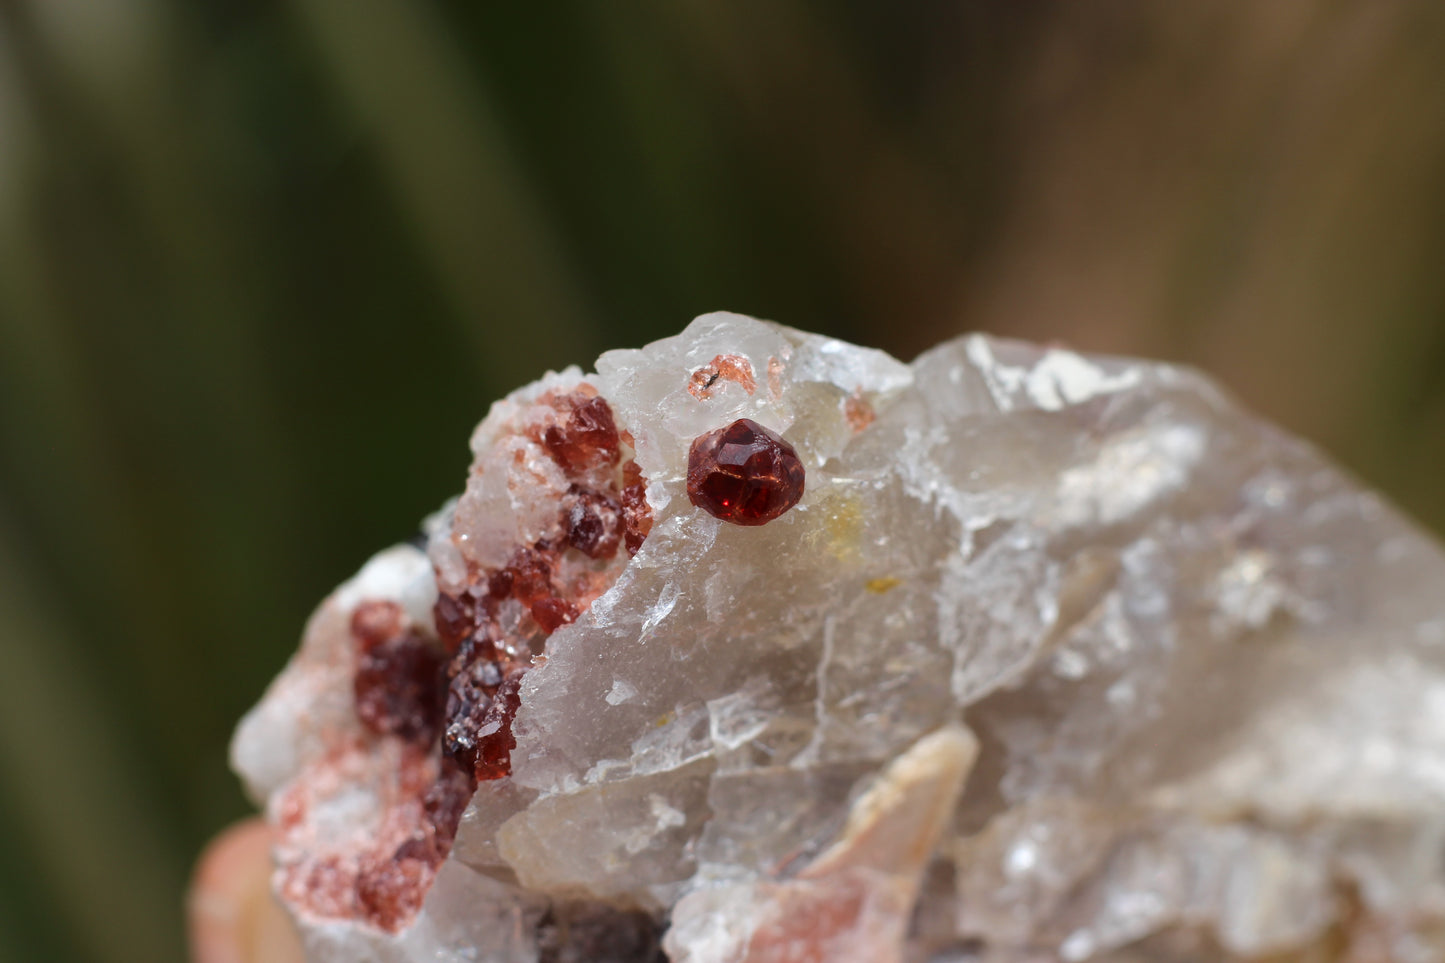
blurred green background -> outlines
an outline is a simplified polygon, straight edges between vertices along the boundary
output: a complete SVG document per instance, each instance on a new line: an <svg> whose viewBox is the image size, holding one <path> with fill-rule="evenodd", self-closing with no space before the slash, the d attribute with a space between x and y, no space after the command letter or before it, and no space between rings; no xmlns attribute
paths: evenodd
<svg viewBox="0 0 1445 963"><path fill-rule="evenodd" d="M850 2L658 0L537 4L376 0L0 0L0 890L0 960L178 961L184 957L180 893L204 840L248 809L224 761L229 730L289 654L309 609L374 550L403 538L463 481L468 431L493 398L553 367L672 333L697 313L725 307L911 354L969 328L1189 361L1213 372L1251 404L1314 439L1438 530L1445 513L1445 4L1417 2Z"/></svg>

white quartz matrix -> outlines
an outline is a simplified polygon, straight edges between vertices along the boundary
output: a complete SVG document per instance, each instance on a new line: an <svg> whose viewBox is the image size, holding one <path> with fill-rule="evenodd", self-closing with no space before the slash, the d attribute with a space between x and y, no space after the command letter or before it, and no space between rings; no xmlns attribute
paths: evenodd
<svg viewBox="0 0 1445 963"><path fill-rule="evenodd" d="M566 481L507 434L544 390L591 385L632 439L654 525L637 555L591 566L595 600L545 640L522 679L510 776L481 782L419 913L394 932L287 898L313 961L824 963L1269 960L1424 963L1445 959L1445 558L1438 543L1303 442L1254 417L1193 370L976 336L946 342L906 365L882 353L730 313L701 316L676 337L600 356L595 375L568 369L499 402L477 432L466 495L429 522L430 548L384 551L321 606L296 657L237 731L234 764L277 824L309 826L291 851L345 853L387 834L403 754L395 737L364 733L353 706L350 614L365 601L393 600L428 640L436 597L518 544L544 535ZM757 528L726 524L689 503L685 472L692 439L746 416L794 445L807 471L797 507Z"/></svg>

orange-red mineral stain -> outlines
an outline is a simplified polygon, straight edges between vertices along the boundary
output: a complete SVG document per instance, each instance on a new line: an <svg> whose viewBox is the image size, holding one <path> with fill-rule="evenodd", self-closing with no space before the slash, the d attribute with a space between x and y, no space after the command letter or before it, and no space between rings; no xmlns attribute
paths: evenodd
<svg viewBox="0 0 1445 963"><path fill-rule="evenodd" d="M356 893L358 908L368 921L382 929L393 932L399 930L419 912L440 860L434 860L434 851L422 845L407 848L405 843L397 852L374 859L365 865L357 880Z"/></svg>
<svg viewBox="0 0 1445 963"><path fill-rule="evenodd" d="M419 910L439 866L449 850L461 809L448 818L450 829L439 828L427 801L438 784L436 757L412 747L381 749L363 742L340 744L302 780L290 786L280 804L286 816L280 822L281 835L277 849L281 893L289 904L316 918L355 918L392 933L406 926ZM357 785L366 785L375 807L358 817L357 838L363 845L331 839L332 830L319 830L311 821L312 813L339 795L346 796Z"/></svg>
<svg viewBox="0 0 1445 963"><path fill-rule="evenodd" d="M770 911L751 935L738 963L830 963L875 940L882 946L887 942L865 928L869 924L888 923L892 920L869 919L870 908L877 915L877 909L869 905L869 890L865 881L848 878L821 884L801 881L792 885L772 886Z"/></svg>
<svg viewBox="0 0 1445 963"><path fill-rule="evenodd" d="M686 489L692 504L725 521L743 526L758 526L774 520L796 505L804 491L804 468L794 449L776 433L749 419L739 419L732 424L697 437L690 447Z"/></svg>
<svg viewBox="0 0 1445 963"><path fill-rule="evenodd" d="M844 415L850 426L855 433L864 430L876 420L876 414L872 406L864 397L860 387L844 400Z"/></svg>
<svg viewBox="0 0 1445 963"><path fill-rule="evenodd" d="M708 364L694 371L689 378L687 389L692 396L702 400L709 399L721 382L731 382L740 385L750 396L756 389L756 380L752 366L748 359L739 355L726 354L717 356Z"/></svg>
<svg viewBox="0 0 1445 963"><path fill-rule="evenodd" d="M350 623L350 632L362 648L375 647L399 636L406 630L406 614L398 603L388 600L372 600L359 603L353 612Z"/></svg>

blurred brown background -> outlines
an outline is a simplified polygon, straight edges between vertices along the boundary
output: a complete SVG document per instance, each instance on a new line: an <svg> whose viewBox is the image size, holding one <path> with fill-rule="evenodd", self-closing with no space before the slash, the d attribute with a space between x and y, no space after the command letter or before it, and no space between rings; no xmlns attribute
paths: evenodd
<svg viewBox="0 0 1445 963"><path fill-rule="evenodd" d="M1445 515L1445 7L1436 0L1123 2L690 0L532 4L398 0L0 0L0 960L179 961L183 880L202 841L248 808L224 762L229 729L291 652L309 608L374 550L402 538L463 481L468 430L493 398L544 370L674 332L696 313L725 307L911 354L968 328L1181 360L1209 369L1253 405L1315 440L1438 530Z"/></svg>

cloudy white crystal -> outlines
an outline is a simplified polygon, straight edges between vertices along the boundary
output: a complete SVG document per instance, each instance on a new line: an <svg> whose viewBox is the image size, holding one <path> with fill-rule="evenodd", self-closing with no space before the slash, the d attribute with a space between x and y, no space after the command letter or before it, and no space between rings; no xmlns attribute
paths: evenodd
<svg viewBox="0 0 1445 963"><path fill-rule="evenodd" d="M601 356L594 376L571 370L523 391L514 400L532 400L544 386L593 384L634 439L656 523L641 550L588 611L547 640L546 661L525 675L510 778L482 785L463 821L455 848L412 928L395 937L361 925L300 919L314 960L561 960L537 935L549 907L604 903L675 927L666 940L673 960L844 959L820 950L834 934L813 933L786 954L756 934L857 896L858 960L1234 960L1334 946L1339 959L1405 961L1445 957L1445 559L1437 544L1309 447L1243 412L1208 381L1188 370L973 336L945 343L906 366L883 354L728 313L699 317L681 336ZM240 727L233 760L260 799L303 777L334 730L356 726L347 716L350 657L335 640L336 627L362 598L394 598L415 616L493 548L477 532L515 540L545 529L549 500L566 487L537 453L488 446L508 400L476 432L478 458L498 458L453 509L431 521L430 565L399 548L370 563L312 621L302 651ZM803 501L781 518L757 529L731 526L693 508L684 492L688 446L695 436L745 416L783 434L807 470ZM901 872L882 851L859 849L855 826L899 775L896 760L928 757L929 746L953 745L948 814L927 837L927 864ZM725 382L703 399L686 391L691 374L720 355L741 356L756 374L756 390Z"/></svg>

